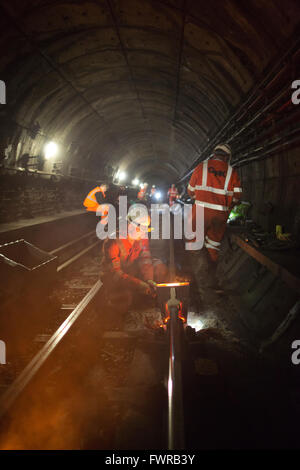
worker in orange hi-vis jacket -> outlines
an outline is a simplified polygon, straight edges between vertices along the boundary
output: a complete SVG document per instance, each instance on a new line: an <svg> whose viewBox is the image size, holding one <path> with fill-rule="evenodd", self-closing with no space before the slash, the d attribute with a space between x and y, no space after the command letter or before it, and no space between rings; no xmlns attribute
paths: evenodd
<svg viewBox="0 0 300 470"><path fill-rule="evenodd" d="M101 186L98 186L89 192L84 201L83 204L86 208L87 211L97 212L97 211L99 204L101 204L105 202L106 197L106 193L108 188L106 184L102 184ZM100 195L100 199L99 201L99 197Z"/></svg>
<svg viewBox="0 0 300 470"><path fill-rule="evenodd" d="M175 202L175 201L178 197L178 191L174 184L172 184L168 191L169 201L169 206L171 207Z"/></svg>
<svg viewBox="0 0 300 470"><path fill-rule="evenodd" d="M146 183L144 183L140 189L139 193L138 191L138 196L137 196L139 200L145 200L146 196L147 188L148 188L148 184Z"/></svg>
<svg viewBox="0 0 300 470"><path fill-rule="evenodd" d="M106 193L108 189L108 185L103 184L100 186L98 186L89 192L83 203L87 211L92 212L97 212L102 215L101 222L104 226L107 222L107 219L109 207L106 202Z"/></svg>
<svg viewBox="0 0 300 470"><path fill-rule="evenodd" d="M188 193L195 201L192 214L193 231L196 227L195 221L196 207L197 204L204 208L204 244L213 262L217 262L221 242L225 233L228 216L233 206L240 200L242 193L241 183L238 174L230 165L231 153L231 147L227 144L220 144L215 147L211 158L199 164L195 169L190 180L188 187Z"/></svg>
<svg viewBox="0 0 300 470"><path fill-rule="evenodd" d="M165 282L167 278L167 269L161 260L151 257L148 238L142 238L145 232L151 231L150 224L150 217L141 216L133 217L129 214L127 217L128 223L128 234L126 238L106 239L103 244L103 253L100 276L104 285L107 301L112 303L115 307L117 301L122 310L128 309L136 295L151 299L156 296L156 282ZM133 228L134 237L132 233Z"/></svg>

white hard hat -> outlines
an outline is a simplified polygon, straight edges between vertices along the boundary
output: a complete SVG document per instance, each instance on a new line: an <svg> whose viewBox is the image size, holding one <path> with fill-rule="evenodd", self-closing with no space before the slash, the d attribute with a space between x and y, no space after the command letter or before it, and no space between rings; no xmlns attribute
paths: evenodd
<svg viewBox="0 0 300 470"><path fill-rule="evenodd" d="M228 144L224 143L220 143L222 144L218 144L214 149L214 152L218 150L220 150L226 154L230 157L231 157L232 151L231 153L231 148Z"/></svg>
<svg viewBox="0 0 300 470"><path fill-rule="evenodd" d="M127 216L127 220L129 223L133 223L135 225L144 227L145 230L151 233L152 229L150 226L151 222L150 216L148 215L141 214L141 213L137 211L135 214L130 214L130 212Z"/></svg>

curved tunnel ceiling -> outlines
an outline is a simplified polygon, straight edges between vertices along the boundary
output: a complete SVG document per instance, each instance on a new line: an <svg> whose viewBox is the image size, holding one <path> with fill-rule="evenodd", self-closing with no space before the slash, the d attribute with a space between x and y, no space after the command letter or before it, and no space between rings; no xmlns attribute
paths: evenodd
<svg viewBox="0 0 300 470"><path fill-rule="evenodd" d="M76 149L71 156L81 164L103 168L108 163L127 169L132 175L150 179L161 178L168 182L179 176L195 159L201 149L229 117L272 60L295 31L298 19L296 1L262 0L212 2L188 0L114 0L92 1L2 0L0 4L3 11L0 19L2 56L0 60L1 76L7 83L11 118L21 127L30 128L34 122L40 123L42 135L62 143L65 148ZM37 147L44 143L44 138L40 138Z"/></svg>

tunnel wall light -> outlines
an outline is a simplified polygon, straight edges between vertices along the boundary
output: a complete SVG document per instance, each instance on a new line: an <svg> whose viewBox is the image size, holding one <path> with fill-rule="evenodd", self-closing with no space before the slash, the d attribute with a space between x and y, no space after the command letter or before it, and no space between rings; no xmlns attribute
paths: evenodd
<svg viewBox="0 0 300 470"><path fill-rule="evenodd" d="M54 142L51 141L46 144L44 148L45 159L48 160L56 156L58 152L58 145Z"/></svg>
<svg viewBox="0 0 300 470"><path fill-rule="evenodd" d="M121 183L121 181L125 181L127 177L127 176L126 172L122 171L121 172L120 171L118 175L118 179Z"/></svg>
<svg viewBox="0 0 300 470"><path fill-rule="evenodd" d="M132 182L132 183L134 186L138 186L139 185L139 181L138 178L135 178Z"/></svg>

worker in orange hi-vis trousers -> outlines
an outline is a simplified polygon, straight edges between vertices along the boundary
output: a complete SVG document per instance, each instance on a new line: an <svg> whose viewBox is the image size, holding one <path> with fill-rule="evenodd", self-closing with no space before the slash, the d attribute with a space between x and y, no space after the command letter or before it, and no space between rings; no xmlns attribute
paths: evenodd
<svg viewBox="0 0 300 470"><path fill-rule="evenodd" d="M170 207L174 204L176 199L177 199L178 195L178 191L174 184L172 184L168 191L169 201L169 205Z"/></svg>
<svg viewBox="0 0 300 470"><path fill-rule="evenodd" d="M210 258L214 263L217 261L221 243L226 229L226 224L231 208L241 199L242 191L240 180L238 174L230 165L231 149L228 144L220 144L215 147L213 155L210 159L200 163L196 168L193 173L188 186L188 193L195 201L193 208L193 229L195 232L195 217L197 204L204 208L204 244L209 254Z"/></svg>

